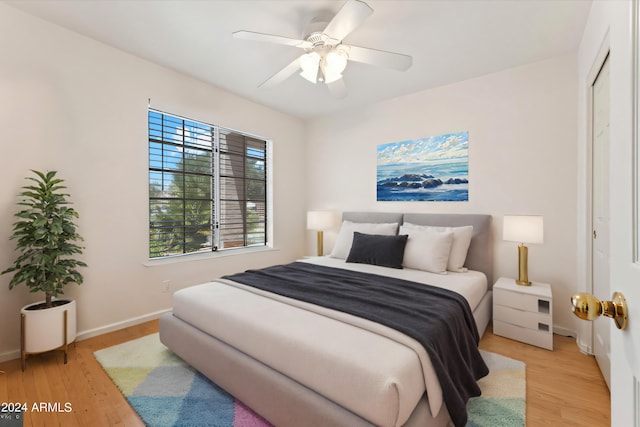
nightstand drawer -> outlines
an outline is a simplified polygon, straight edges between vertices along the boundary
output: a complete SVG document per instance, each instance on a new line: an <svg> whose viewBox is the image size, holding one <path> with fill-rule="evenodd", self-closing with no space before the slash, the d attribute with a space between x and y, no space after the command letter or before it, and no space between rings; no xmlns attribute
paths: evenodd
<svg viewBox="0 0 640 427"><path fill-rule="evenodd" d="M552 319L549 314L519 310L499 305L494 305L494 319L500 321L533 330L550 332L552 327L551 324Z"/></svg>
<svg viewBox="0 0 640 427"><path fill-rule="evenodd" d="M515 325L510 324L494 319L493 324L493 330L494 334L502 336L529 344L552 350L553 348L553 335L551 331L542 331L534 330Z"/></svg>
<svg viewBox="0 0 640 427"><path fill-rule="evenodd" d="M501 289L494 292L494 303L498 305L510 307L531 312L550 314L550 300L533 295L514 292Z"/></svg>

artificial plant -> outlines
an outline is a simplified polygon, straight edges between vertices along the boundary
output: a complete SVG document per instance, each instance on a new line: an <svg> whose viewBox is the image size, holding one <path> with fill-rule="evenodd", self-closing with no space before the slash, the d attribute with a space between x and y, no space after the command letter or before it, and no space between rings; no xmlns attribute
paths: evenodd
<svg viewBox="0 0 640 427"><path fill-rule="evenodd" d="M76 243L83 240L76 230L75 221L79 216L67 200L68 194L62 192L66 187L62 185L63 180L56 177L56 171L42 172L32 170L36 177L32 176L25 178L34 182L23 187L18 204L24 208L15 214L17 220L13 225L13 233L9 239L17 239L16 247L20 254L10 267L0 273L1 274L15 272L9 284L10 289L17 285L24 283L32 292L45 292L45 308L53 307L52 298L63 293L63 288L71 282L80 285L84 280L77 267L86 267L86 263L73 258L73 254L82 254L83 248Z"/></svg>

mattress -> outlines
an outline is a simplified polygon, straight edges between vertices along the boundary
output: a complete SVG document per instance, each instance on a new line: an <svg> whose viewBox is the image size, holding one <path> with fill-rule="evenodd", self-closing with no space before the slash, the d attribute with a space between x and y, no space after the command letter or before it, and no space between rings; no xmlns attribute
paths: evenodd
<svg viewBox="0 0 640 427"><path fill-rule="evenodd" d="M416 341L390 328L342 313L268 293L226 280L223 279L181 290L174 294L174 316L213 336L255 359L337 403L374 424L384 426L399 426L405 423L426 390L432 415L437 415L442 406L442 392L426 352ZM301 261L333 267L346 268L394 277L448 288L462 294L474 309L487 291L487 282L484 274L473 271L442 275L407 269L397 270L363 264L347 264L342 260L331 258L312 258Z"/></svg>

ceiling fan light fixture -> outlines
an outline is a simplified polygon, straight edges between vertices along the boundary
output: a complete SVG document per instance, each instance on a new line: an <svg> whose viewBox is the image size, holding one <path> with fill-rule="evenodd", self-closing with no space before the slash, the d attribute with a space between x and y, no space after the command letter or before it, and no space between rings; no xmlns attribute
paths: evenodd
<svg viewBox="0 0 640 427"><path fill-rule="evenodd" d="M353 61L402 71L406 71L412 64L412 57L408 55L343 44L343 40L356 29L373 13L373 9L362 0L345 0L342 6L337 13L333 14L326 11L312 20L305 33L305 39L299 39L288 37L242 30L233 33L234 38L257 41L270 42L302 49L306 52L295 59L289 64L262 83L259 87L269 88L281 83L300 70L300 76L313 83L321 82L327 84L330 93L336 98L344 98L347 93L342 77L348 61Z"/></svg>
<svg viewBox="0 0 640 427"><path fill-rule="evenodd" d="M320 64L324 81L327 84L332 83L342 78L342 73L346 67L348 58L347 53L340 49L333 49L324 57Z"/></svg>
<svg viewBox="0 0 640 427"><path fill-rule="evenodd" d="M300 57L300 66L303 71L299 74L307 80L315 84L317 80L318 71L321 58L317 52L310 52Z"/></svg>
<svg viewBox="0 0 640 427"><path fill-rule="evenodd" d="M348 58L347 53L340 49L332 49L326 56L324 60L324 66L325 72L332 74L341 74L346 67Z"/></svg>

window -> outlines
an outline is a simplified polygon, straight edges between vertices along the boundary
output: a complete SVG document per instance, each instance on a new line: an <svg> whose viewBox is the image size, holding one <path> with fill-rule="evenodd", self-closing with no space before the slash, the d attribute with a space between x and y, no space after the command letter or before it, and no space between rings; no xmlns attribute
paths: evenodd
<svg viewBox="0 0 640 427"><path fill-rule="evenodd" d="M251 246L263 246L267 244L267 141L247 134L149 109L148 115L149 143L149 254L150 258Z"/></svg>

